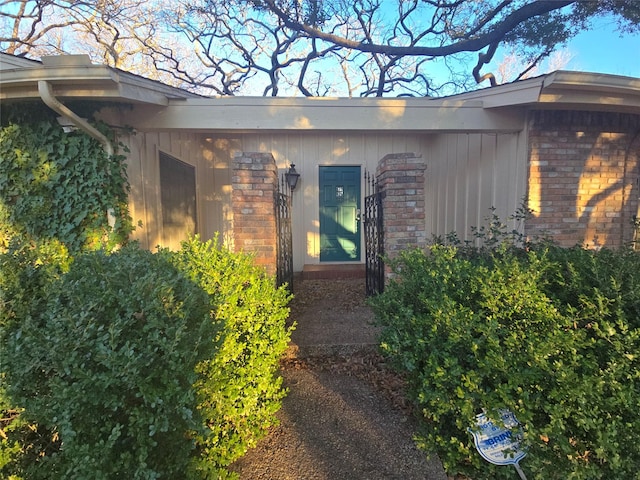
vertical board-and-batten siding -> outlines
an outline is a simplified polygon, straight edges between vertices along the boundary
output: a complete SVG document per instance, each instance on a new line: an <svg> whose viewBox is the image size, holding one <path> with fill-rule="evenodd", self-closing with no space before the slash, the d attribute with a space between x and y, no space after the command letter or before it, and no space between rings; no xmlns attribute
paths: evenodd
<svg viewBox="0 0 640 480"><path fill-rule="evenodd" d="M134 224L142 223L133 233L132 238L138 241L144 248L153 249L157 246L179 248L179 241L163 242L163 228L160 189L159 152L161 151L195 168L196 178L196 201L198 233L204 238L211 238L223 225L215 213L220 209L216 199L214 177L215 161L200 134L184 132L139 132L135 134L122 136L120 140L129 148L127 172L130 186L130 211Z"/></svg>
<svg viewBox="0 0 640 480"><path fill-rule="evenodd" d="M290 164L295 164L297 171L301 174L299 185L293 194L293 212L294 216L292 224L294 249L294 271L301 271L305 264L319 264L319 166L360 166L362 171L375 172L379 161L388 153L402 153L418 151L420 144L420 136L415 134L393 134L376 132L368 133L333 133L297 132L295 133L259 133L243 134L236 137L241 151L250 152L268 152L273 154L281 175L287 170Z"/></svg>
<svg viewBox="0 0 640 480"><path fill-rule="evenodd" d="M521 205L526 193L527 178L526 167L526 144L524 132L511 133L485 133L471 134L457 133L433 135L425 139L423 153L427 165L426 178L426 225L427 237L442 236L455 232L460 240L471 239L471 228L486 225L488 217L492 215L491 208L495 208L495 214L511 228L517 226L508 219Z"/></svg>
<svg viewBox="0 0 640 480"><path fill-rule="evenodd" d="M300 183L293 195L293 213L294 271L300 271L305 264L319 263L319 219L318 186L320 165L355 165L374 173L379 161L387 155L411 152L421 155L425 163L425 217L427 237L446 234L456 229L462 239L472 226L480 226L490 213L489 208L495 205L498 214L505 217L515 212L523 196L526 183L521 133L488 134L342 133L317 133L313 132L224 134L147 132L134 135L124 141L132 151L129 155L129 178L131 185L131 210L134 223L141 219L143 226L133 234L148 249L162 244L162 220L159 186L158 151L162 150L178 159L196 167L196 183L199 233L205 240L219 232L223 241L229 244L233 227L231 204L232 159L240 152L272 153L281 176L293 162L301 175Z"/></svg>

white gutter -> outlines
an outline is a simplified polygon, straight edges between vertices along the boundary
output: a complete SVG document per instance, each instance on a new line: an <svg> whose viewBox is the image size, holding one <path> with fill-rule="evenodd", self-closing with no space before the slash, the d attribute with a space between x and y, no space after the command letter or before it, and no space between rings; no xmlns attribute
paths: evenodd
<svg viewBox="0 0 640 480"><path fill-rule="evenodd" d="M63 104L54 96L51 85L47 81L41 80L38 83L38 91L43 102L58 114L69 119L74 125L101 143L105 152L109 158L113 156L114 150L112 143L108 138L94 127ZM109 226L113 228L115 224L115 218L114 211L111 207L107 212L108 222Z"/></svg>

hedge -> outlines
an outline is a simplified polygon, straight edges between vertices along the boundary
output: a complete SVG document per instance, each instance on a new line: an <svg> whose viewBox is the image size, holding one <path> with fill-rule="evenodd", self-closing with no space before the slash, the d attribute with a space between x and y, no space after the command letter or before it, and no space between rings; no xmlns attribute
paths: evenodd
<svg viewBox="0 0 640 480"><path fill-rule="evenodd" d="M465 474L472 478L518 478L514 469L487 464L478 454L468 429L474 427L476 414L485 412L497 422L500 408L512 411L524 428L524 443L528 455L520 462L529 479L580 479L637 478L640 461L640 284L640 255L627 249L591 251L580 247L565 249L543 242L520 249L504 242L491 249L435 245L425 250L406 251L391 265L395 276L383 294L371 300L379 324L383 327L380 346L395 367L407 375L410 395L425 425L418 437L420 447L438 454L450 474Z"/></svg>
<svg viewBox="0 0 640 480"><path fill-rule="evenodd" d="M133 243L112 254L100 251L77 254L66 270L33 261L37 250L29 247L2 254L0 334L5 407L15 412L23 409L11 424L3 426L6 438L0 450L0 472L4 477L84 479L223 478L231 475L224 469L258 440L276 420L274 415L285 393L277 374L278 362L287 345L291 330L285 326L289 296L285 289L276 289L272 279L252 263L252 257L228 252L214 243L192 239L178 252L141 250ZM25 425L31 425L41 433L34 443L25 439Z"/></svg>

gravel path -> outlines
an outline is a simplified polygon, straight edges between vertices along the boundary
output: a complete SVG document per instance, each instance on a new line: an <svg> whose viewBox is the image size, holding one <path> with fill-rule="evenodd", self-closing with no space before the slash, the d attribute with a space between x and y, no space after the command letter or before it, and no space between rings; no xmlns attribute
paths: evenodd
<svg viewBox="0 0 640 480"><path fill-rule="evenodd" d="M376 480L398 479L447 480L438 458L430 459L415 447L413 440L416 425L403 396L401 379L386 369L384 362L370 343L375 337L375 329L370 325L371 313L364 301L362 280L315 280L296 283L296 298L292 304L292 317L298 324L289 358L282 362L282 376L289 393L277 415L281 423L249 453L233 465L232 470L239 473L241 480Z"/></svg>

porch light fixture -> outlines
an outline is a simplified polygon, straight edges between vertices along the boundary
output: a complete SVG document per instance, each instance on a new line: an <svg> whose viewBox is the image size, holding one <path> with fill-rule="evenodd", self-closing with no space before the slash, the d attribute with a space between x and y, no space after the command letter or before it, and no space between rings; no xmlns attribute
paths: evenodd
<svg viewBox="0 0 640 480"><path fill-rule="evenodd" d="M295 164L291 164L289 169L285 174L285 178L286 182L291 189L292 191L296 188L300 175L295 169Z"/></svg>

